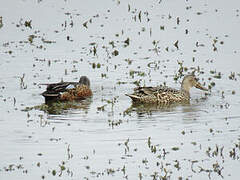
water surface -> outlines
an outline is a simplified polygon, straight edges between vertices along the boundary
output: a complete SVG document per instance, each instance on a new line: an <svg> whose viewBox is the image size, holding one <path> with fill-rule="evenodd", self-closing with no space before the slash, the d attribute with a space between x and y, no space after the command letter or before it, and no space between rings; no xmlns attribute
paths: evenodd
<svg viewBox="0 0 240 180"><path fill-rule="evenodd" d="M0 139L1 143L0 154L0 179L77 179L217 179L234 179L238 177L240 150L240 116L239 109L240 101L239 80L240 76L239 51L239 1L203 1L199 2L181 1L92 1L59 1L58 3L46 0L40 1L5 1L0 8L0 15L4 21L0 31L0 84ZM123 94L132 93L136 84L154 86L165 83L169 86L179 89L183 74L191 73L194 68L199 70L195 73L204 85L211 88L208 94L196 89L191 90L191 105L180 105L168 107L132 107L131 100ZM86 75L90 78L93 97L78 104L82 108L65 110L58 114L54 114L35 109L23 111L27 108L41 105L45 102L41 94L45 87L38 84L65 81L78 81L81 75Z"/></svg>

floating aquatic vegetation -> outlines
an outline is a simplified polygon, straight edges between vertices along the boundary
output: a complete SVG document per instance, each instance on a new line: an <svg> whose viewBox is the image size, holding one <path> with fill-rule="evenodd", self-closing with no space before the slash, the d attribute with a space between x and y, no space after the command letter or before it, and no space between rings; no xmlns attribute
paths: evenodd
<svg viewBox="0 0 240 180"><path fill-rule="evenodd" d="M101 68L101 64L99 63L95 64L97 63L92 63L92 67L93 69L97 68Z"/></svg>
<svg viewBox="0 0 240 180"><path fill-rule="evenodd" d="M180 41L177 40L174 44L174 46L178 49L179 49L178 42Z"/></svg>
<svg viewBox="0 0 240 180"><path fill-rule="evenodd" d="M220 72L216 73L213 77L217 79L221 79L222 75L222 74L223 73Z"/></svg>
<svg viewBox="0 0 240 180"><path fill-rule="evenodd" d="M20 88L23 89L27 89L27 86L25 82L24 83L25 73L23 73L22 77L18 77L20 78Z"/></svg>
<svg viewBox="0 0 240 180"><path fill-rule="evenodd" d="M229 76L230 81L231 80L235 80L236 81L237 80L236 75L236 73L235 72L231 72Z"/></svg>
<svg viewBox="0 0 240 180"><path fill-rule="evenodd" d="M45 38L41 38L42 42L45 43L49 44L54 43L56 43L56 41L46 40Z"/></svg>
<svg viewBox="0 0 240 180"><path fill-rule="evenodd" d="M114 50L112 53L112 55L117 56L119 55L119 51L118 50Z"/></svg>
<svg viewBox="0 0 240 180"><path fill-rule="evenodd" d="M28 40L31 44L33 43L33 39L37 37L38 36L33 35L29 35Z"/></svg>
<svg viewBox="0 0 240 180"><path fill-rule="evenodd" d="M85 21L87 22L83 23L83 26L86 28L88 28L87 23L89 22Z"/></svg>
<svg viewBox="0 0 240 180"><path fill-rule="evenodd" d="M28 28L32 29L32 23L31 25L32 21L32 20L28 21L24 21L26 22L24 23L25 27L30 27Z"/></svg>
<svg viewBox="0 0 240 180"><path fill-rule="evenodd" d="M124 47L130 46L129 45L130 39L128 37L124 42Z"/></svg>
<svg viewBox="0 0 240 180"><path fill-rule="evenodd" d="M34 10L43 9L47 4L52 16L43 24L24 18L17 29L13 22L8 22L12 17L4 18L4 27L0 29L2 34L9 29L9 33L16 33L17 37L7 36L10 42L2 42L2 52L4 52L0 66L4 70L13 64L16 70L21 60L24 70L18 72L20 77L14 80L18 83L9 82L11 74L1 78L0 99L3 104L1 109L8 112L3 115L3 140L6 133L6 145L2 146L4 153L10 155L12 163L3 164L10 159L4 155L0 169L1 177L5 175L6 179L13 177L20 177L27 172L29 178L34 177L41 179L75 179L79 177L83 179L193 179L222 179L235 178L237 174L236 170L239 163L239 141L234 141L238 135L237 123L238 115L235 106L239 104L238 99L239 94L237 81L240 77L239 72L229 72L236 71L236 66L229 70L225 68L220 72L214 69L219 67L226 56L233 60L239 52L234 45L235 34L229 30L229 41L215 39L215 35L222 35L231 22L237 24L235 15L239 15L239 10L226 13L226 8L220 8L218 16L214 18L214 4L202 7L204 2L194 3L194 1L182 3L175 2L180 7L175 11L169 7L168 1L156 1L145 4L138 1L126 2L118 0L110 1L94 11L94 6L86 8L91 11L81 11L81 7L76 9L69 1L52 5L50 1L37 0L42 4L32 4L40 7ZM205 78L214 92L206 100L198 99L188 106L166 107L168 108L142 106L129 108L122 112L130 103L128 99L121 95L130 89L145 82L156 83L161 79L171 84L173 78L177 81L184 75L191 72L193 67L197 69L196 73L206 73L200 77ZM26 113L10 110L41 102L37 83L44 79L54 79L64 77L70 79L75 78L78 73L90 73L89 75L96 78L93 86L97 94L93 97L94 103L85 109L88 114L79 114L81 103L77 103L77 107L59 104L52 107L44 104L34 108L28 108ZM227 18L233 21L227 21L223 29L208 23L209 19ZM7 146L22 145L18 152L25 157L23 161L17 158L13 164L15 151ZM42 152L35 156L30 156L36 145L43 145ZM61 152L62 148L68 140L72 143L73 152L67 144L67 151ZM43 113L38 110L62 115L46 115L48 119L38 115ZM11 137L5 127L9 120L10 125L15 123L10 129ZM47 128L39 127L39 120L43 126L47 123ZM112 98L117 95L121 96L116 101ZM233 48L233 53L223 54ZM232 116L223 119L227 113ZM120 148L116 147L117 142L121 144ZM176 64L177 59L183 64ZM198 69L197 64L205 69ZM17 169L21 164L24 169ZM163 59L170 58L169 63ZM96 149L96 153L88 154ZM233 15L233 20L227 15ZM45 16L33 17L39 19ZM222 138L226 133L228 138ZM4 167L10 171L4 172ZM60 148L57 153L53 150ZM209 73L211 68L215 72ZM57 118L64 118L60 122ZM26 13L29 7L25 6ZM203 17L206 21L200 22ZM24 25L26 20L30 23ZM30 13L27 18L32 18ZM21 39L14 41L16 37ZM195 14L201 12L200 16ZM8 56L17 57L13 59ZM41 31L37 30L37 25ZM14 120L19 120L16 124Z"/></svg>
<svg viewBox="0 0 240 180"><path fill-rule="evenodd" d="M113 128L122 124L123 122L124 121L120 119L116 121L112 120L108 120L109 126Z"/></svg>
<svg viewBox="0 0 240 180"><path fill-rule="evenodd" d="M0 30L3 26L3 23L2 16L0 16Z"/></svg>
<svg viewBox="0 0 240 180"><path fill-rule="evenodd" d="M184 76L183 72L185 71L185 73L188 69L188 68L183 66L183 62L178 61L178 63L179 67L177 72L174 76L174 80L176 81L180 78Z"/></svg>

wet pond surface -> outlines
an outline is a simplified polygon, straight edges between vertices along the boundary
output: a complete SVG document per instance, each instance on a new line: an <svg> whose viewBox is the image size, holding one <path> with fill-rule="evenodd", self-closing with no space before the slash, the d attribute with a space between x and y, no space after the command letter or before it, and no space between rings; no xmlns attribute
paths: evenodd
<svg viewBox="0 0 240 180"><path fill-rule="evenodd" d="M240 78L239 47L239 1L203 1L199 2L181 1L93 1L63 1L55 2L47 0L38 1L6 1L0 8L0 37L0 112L1 116L0 121L0 179L61 179L238 179L240 163L240 97L239 82ZM197 68L196 74L202 83L211 90L207 93L195 89L191 89L191 103L187 105L179 105L167 107L146 106L133 107L130 98L124 95L132 92L136 85L156 86L165 83L172 88L179 88L184 74L190 73ZM86 75L90 78L93 97L77 103L78 108L69 108L48 112L38 109L44 104L44 98L40 95L46 88L39 83L49 83L63 81L78 81L81 75Z"/></svg>

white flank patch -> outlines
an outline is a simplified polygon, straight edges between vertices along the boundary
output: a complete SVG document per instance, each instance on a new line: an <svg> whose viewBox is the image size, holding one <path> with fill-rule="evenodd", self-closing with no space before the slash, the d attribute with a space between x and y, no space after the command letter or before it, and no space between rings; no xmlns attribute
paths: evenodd
<svg viewBox="0 0 240 180"><path fill-rule="evenodd" d="M71 84L67 86L66 89L71 89L75 88L75 86Z"/></svg>

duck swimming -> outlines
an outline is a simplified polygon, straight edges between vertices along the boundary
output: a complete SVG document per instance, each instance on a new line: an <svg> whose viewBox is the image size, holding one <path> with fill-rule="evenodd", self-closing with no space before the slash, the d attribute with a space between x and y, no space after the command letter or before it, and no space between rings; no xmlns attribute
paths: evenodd
<svg viewBox="0 0 240 180"><path fill-rule="evenodd" d="M188 102L190 101L190 88L195 87L202 90L207 91L208 89L204 87L200 84L195 76L196 75L190 74L192 75L186 75L183 80L181 84L181 89L179 90L168 87L163 85L155 87L138 87L134 89L134 93L132 94L125 94L130 97L134 103L147 103L151 104L155 103L162 104L179 103Z"/></svg>
<svg viewBox="0 0 240 180"><path fill-rule="evenodd" d="M48 84L40 84L43 85L47 85L46 92L45 90L42 94L45 98L45 102L60 101L68 101L79 100L92 96L92 92L90 88L90 80L85 76L81 76L79 82L63 82Z"/></svg>

